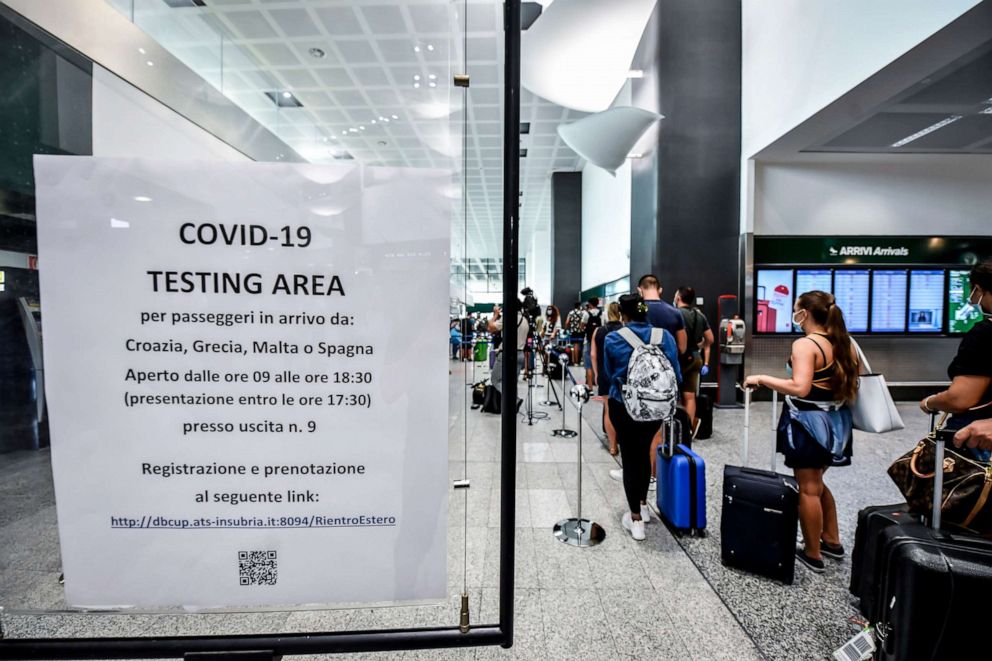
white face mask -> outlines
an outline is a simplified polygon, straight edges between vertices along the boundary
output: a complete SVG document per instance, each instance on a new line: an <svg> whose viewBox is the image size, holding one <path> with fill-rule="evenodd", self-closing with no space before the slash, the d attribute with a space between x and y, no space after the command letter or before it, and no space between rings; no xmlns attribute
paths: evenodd
<svg viewBox="0 0 992 661"><path fill-rule="evenodd" d="M800 311L796 312L792 315L792 322L797 328L801 329L801 321L797 317L801 314L805 314L805 309ZM806 317L803 317L802 321L805 321Z"/></svg>
<svg viewBox="0 0 992 661"><path fill-rule="evenodd" d="M981 303L988 292L982 291L977 300L974 300L974 295L978 289L972 287L967 303L967 307L980 313L984 318L992 317L992 313L986 311L981 307Z"/></svg>

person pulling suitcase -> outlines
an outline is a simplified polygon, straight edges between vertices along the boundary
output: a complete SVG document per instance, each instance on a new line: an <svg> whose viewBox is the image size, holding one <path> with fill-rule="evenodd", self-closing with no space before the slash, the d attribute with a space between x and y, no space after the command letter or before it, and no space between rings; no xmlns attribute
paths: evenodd
<svg viewBox="0 0 992 661"><path fill-rule="evenodd" d="M647 504L647 495L651 473L649 450L653 439L663 422L673 417L678 399L680 377L677 346L671 333L651 326L646 320L647 307L639 294L620 296L619 302L625 327L608 335L604 343L604 370L610 385L608 404L610 419L614 425L624 465L622 478L629 509L622 517L621 524L638 542L645 539L645 524L652 519Z"/></svg>
<svg viewBox="0 0 992 661"><path fill-rule="evenodd" d="M848 333L843 315L832 294L820 291L810 291L799 296L794 306L793 321L806 335L794 342L787 366L787 379L761 374L749 376L744 381L744 388L767 387L785 396L777 432L776 449L785 456L785 465L792 468L800 489L799 518L805 544L796 550L797 558L813 572L825 572L824 557L841 561L846 553L840 541L836 506L832 492L824 482L824 474L831 466L845 466L851 464L853 425L849 403L856 396L859 374L857 352Z"/></svg>

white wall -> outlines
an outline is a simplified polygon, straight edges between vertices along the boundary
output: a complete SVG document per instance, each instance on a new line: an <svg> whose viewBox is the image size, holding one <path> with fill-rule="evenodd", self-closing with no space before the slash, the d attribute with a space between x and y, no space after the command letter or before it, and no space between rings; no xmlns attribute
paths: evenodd
<svg viewBox="0 0 992 661"><path fill-rule="evenodd" d="M742 155L747 159L977 4L979 0L743 0L742 93Z"/></svg>
<svg viewBox="0 0 992 661"><path fill-rule="evenodd" d="M616 171L615 177L606 171L587 163L582 172L582 253L581 288L585 290L629 275L630 265L629 255L631 208L631 169L629 161Z"/></svg>
<svg viewBox="0 0 992 661"><path fill-rule="evenodd" d="M93 66L93 154L97 156L118 157L141 157L161 159L193 159L235 161L249 161L248 157L172 110L100 66Z"/></svg>
<svg viewBox="0 0 992 661"><path fill-rule="evenodd" d="M989 203L992 189L992 157L980 155L936 155L903 154L899 155L823 156L817 162L780 164L755 163L754 230L756 234L775 235L987 235L992 233L992 207Z"/></svg>
<svg viewBox="0 0 992 661"><path fill-rule="evenodd" d="M540 302L545 303L551 301L551 247L549 230L538 230L533 235L530 247L526 255L527 285L534 289Z"/></svg>

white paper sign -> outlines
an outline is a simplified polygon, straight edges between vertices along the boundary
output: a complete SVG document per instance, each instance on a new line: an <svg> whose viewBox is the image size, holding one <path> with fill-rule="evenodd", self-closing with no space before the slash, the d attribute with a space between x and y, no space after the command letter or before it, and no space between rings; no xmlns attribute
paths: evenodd
<svg viewBox="0 0 992 661"><path fill-rule="evenodd" d="M285 164L240 164L39 156L35 160L42 313L54 476L67 602L82 607L171 606L207 607L442 599L446 593L447 449L447 295L449 283L450 175L440 171Z"/></svg>

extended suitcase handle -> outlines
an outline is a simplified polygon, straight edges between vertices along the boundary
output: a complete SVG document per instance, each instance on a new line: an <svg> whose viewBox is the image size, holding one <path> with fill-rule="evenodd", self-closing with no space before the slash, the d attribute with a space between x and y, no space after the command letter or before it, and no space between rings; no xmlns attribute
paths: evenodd
<svg viewBox="0 0 992 661"><path fill-rule="evenodd" d="M744 392L744 429L741 466L746 468L748 464L749 448L750 414L750 409L752 393L752 389L745 387L739 383L735 386ZM775 417L778 406L778 392L772 389L772 414L771 416L773 433L777 431L777 426ZM774 444L775 438L773 435L773 443L770 466L773 473L777 471L777 450Z"/></svg>
<svg viewBox="0 0 992 661"><path fill-rule="evenodd" d="M945 450L945 442L942 436L936 432L944 425L949 414L943 412L939 421L937 421L937 416L941 412L931 412L930 417L930 434L935 442L934 471L934 489L932 499L933 504L931 522L932 529L936 532L941 529L941 509L943 497L943 470ZM936 469L941 466L941 470Z"/></svg>

